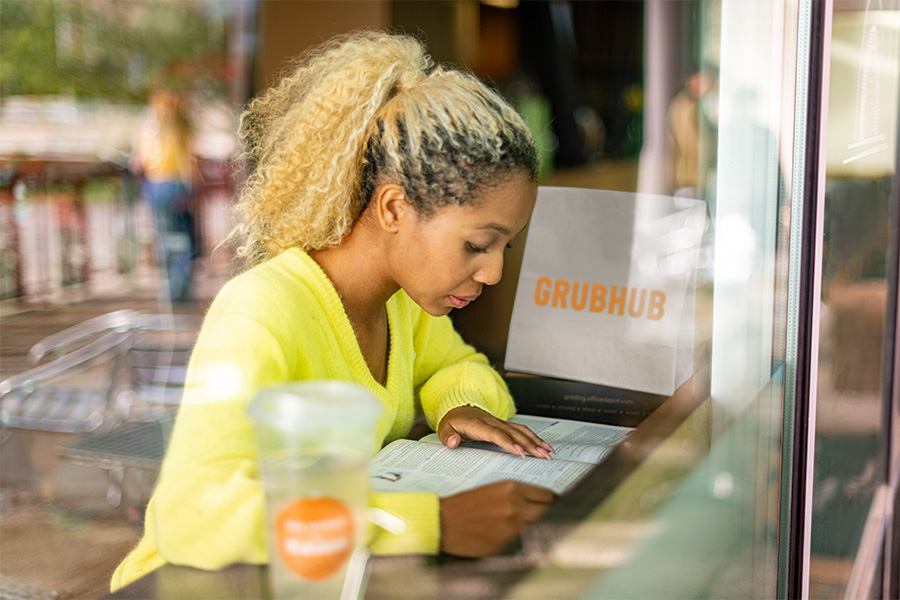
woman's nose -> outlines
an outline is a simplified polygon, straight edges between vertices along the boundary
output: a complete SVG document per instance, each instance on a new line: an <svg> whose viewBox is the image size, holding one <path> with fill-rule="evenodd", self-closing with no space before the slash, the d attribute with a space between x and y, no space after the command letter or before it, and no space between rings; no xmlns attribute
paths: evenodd
<svg viewBox="0 0 900 600"><path fill-rule="evenodd" d="M504 260L502 251L495 253L489 253L485 258L485 262L481 264L475 274L474 279L480 283L487 285L493 285L497 283L501 280Z"/></svg>

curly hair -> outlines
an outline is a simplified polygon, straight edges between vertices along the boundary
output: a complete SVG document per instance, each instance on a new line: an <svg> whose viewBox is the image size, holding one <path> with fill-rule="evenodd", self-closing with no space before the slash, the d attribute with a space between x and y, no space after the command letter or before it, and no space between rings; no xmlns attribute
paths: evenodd
<svg viewBox="0 0 900 600"><path fill-rule="evenodd" d="M516 169L536 181L540 163L531 133L511 105L469 73L434 66L423 45L413 37L375 32L360 32L336 37L300 56L280 83L252 101L241 117L239 130L251 170L240 191L235 210L237 225L232 234L241 240L237 254L254 264L296 246L310 252L340 244L381 182L401 184L418 213L426 217L444 205L471 203L481 190L499 184Z"/></svg>

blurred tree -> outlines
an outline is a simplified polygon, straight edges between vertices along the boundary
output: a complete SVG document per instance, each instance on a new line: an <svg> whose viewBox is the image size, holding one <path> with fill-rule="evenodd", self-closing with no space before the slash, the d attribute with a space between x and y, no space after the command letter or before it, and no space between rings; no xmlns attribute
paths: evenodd
<svg viewBox="0 0 900 600"><path fill-rule="evenodd" d="M175 2L166 0L1 0L0 12L0 98L15 95L67 95L82 99L98 98L143 101L153 86L186 87L204 79L204 87L221 80L226 28L221 2L185 0Z"/></svg>

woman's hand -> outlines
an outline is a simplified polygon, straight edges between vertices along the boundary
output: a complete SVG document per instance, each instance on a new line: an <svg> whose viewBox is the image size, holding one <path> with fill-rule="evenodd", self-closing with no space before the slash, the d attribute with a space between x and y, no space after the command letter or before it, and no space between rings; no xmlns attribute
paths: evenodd
<svg viewBox="0 0 900 600"><path fill-rule="evenodd" d="M535 457L550 459L550 452L554 451L551 445L540 438L526 426L503 421L478 408L471 406L462 406L451 410L443 417L437 429L438 435L443 444L453 449L466 440L491 442L512 453L525 457L526 453Z"/></svg>
<svg viewBox="0 0 900 600"><path fill-rule="evenodd" d="M517 537L524 526L538 519L549 507L556 496L548 489L515 481L508 480L498 482L443 498L440 502L441 541L440 546L442 552L461 557L475 558L493 555L502 551Z"/></svg>

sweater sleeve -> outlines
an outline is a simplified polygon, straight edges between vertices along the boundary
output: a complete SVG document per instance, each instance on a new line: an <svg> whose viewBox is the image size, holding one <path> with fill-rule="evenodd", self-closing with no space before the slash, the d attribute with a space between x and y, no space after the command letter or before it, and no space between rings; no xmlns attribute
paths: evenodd
<svg viewBox="0 0 900 600"><path fill-rule="evenodd" d="M215 570L233 562L263 563L267 560L264 493L260 481L258 451L254 427L245 410L257 389L287 379L284 345L252 318L231 310L227 313L210 314L192 354L185 392L153 497L154 510L146 525L153 528L159 554L168 562Z"/></svg>
<svg viewBox="0 0 900 600"><path fill-rule="evenodd" d="M257 388L285 378L284 354L279 343L252 319L235 312L221 313L211 309L192 354L185 389L160 474L145 516L145 531L142 540L117 569L112 582L114 590L166 562L206 569L218 569L235 562L261 564L267 561L264 493L259 478L258 453L253 426L246 413L247 404Z"/></svg>
<svg viewBox="0 0 900 600"><path fill-rule="evenodd" d="M381 513L373 525L369 546L372 553L381 555L400 554L436 554L439 550L440 541L439 500L437 494L425 492L381 493L373 492L370 495L370 509ZM386 521L380 527L378 520ZM385 527L393 525L390 531Z"/></svg>
<svg viewBox="0 0 900 600"><path fill-rule="evenodd" d="M434 317L421 310L415 335L415 381L424 414L430 426L435 429L445 414L454 408L467 405L478 407L501 419L506 420L515 414L515 407L505 382L496 370L492 368L486 356L467 344L456 331L449 317Z"/></svg>
<svg viewBox="0 0 900 600"><path fill-rule="evenodd" d="M239 305L224 306L227 296L210 310L193 352L185 394L175 424L161 473L146 513L144 537L118 568L112 582L113 590L166 563L215 570L236 562L262 564L269 560L266 531L265 496L259 473L259 457L253 424L246 413L247 404L259 388L304 374L296 365L303 361L298 337L303 335L299 327L287 326L278 331L239 310ZM435 493L401 494L372 494L370 507L380 509L403 524L398 533L373 527L372 548L375 553L436 553L439 546L439 503ZM290 321L286 314L275 319L279 324ZM277 337L290 335L290 341Z"/></svg>

